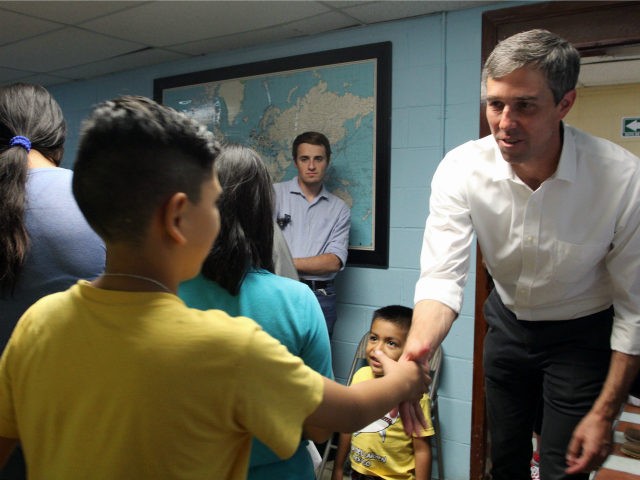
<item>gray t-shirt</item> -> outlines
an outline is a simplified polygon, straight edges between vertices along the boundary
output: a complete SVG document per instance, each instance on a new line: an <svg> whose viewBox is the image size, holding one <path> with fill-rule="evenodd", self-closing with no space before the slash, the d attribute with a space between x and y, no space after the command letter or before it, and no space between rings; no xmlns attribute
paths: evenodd
<svg viewBox="0 0 640 480"><path fill-rule="evenodd" d="M76 203L72 193L71 184L73 171L62 168L38 168L29 170L26 188L27 205L25 211L25 222L29 237L29 248L13 294L7 292L0 297L0 351L4 348L17 321L27 308L40 298L51 293L65 290L81 278L90 279L97 277L104 271L105 259L105 248L102 241L86 222Z"/></svg>

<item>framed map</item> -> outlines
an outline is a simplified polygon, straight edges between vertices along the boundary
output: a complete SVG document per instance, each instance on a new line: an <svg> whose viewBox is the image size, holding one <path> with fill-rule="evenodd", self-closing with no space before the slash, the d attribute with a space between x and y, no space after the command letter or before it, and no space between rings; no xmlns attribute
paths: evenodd
<svg viewBox="0 0 640 480"><path fill-rule="evenodd" d="M328 137L333 151L325 184L330 191L344 200L351 209L351 226L348 265L388 268L391 87L391 42L384 42L239 65L156 79L154 83L154 100L194 117L214 132L219 140L243 144L256 150L267 164L274 182L289 180L297 174L291 155L291 144L298 134L310 130L322 132Z"/></svg>

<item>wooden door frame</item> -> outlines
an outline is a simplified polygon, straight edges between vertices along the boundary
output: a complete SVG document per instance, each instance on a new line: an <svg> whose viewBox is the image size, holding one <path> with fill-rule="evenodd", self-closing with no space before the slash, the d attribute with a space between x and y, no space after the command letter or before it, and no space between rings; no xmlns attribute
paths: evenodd
<svg viewBox="0 0 640 480"><path fill-rule="evenodd" d="M572 42L583 56L599 55L607 47L640 44L640 29L637 22L640 17L640 2L626 1L554 1L489 11L485 12L482 17L482 64L499 41L513 34L535 28L543 28L554 32ZM484 391L483 348L486 324L483 314L483 305L492 287L491 279L483 265L481 252L478 246L476 270L475 326L474 342L471 444L470 461L470 480L485 480L487 471L488 445ZM483 107L481 103L480 137L489 135L489 128L483 113Z"/></svg>

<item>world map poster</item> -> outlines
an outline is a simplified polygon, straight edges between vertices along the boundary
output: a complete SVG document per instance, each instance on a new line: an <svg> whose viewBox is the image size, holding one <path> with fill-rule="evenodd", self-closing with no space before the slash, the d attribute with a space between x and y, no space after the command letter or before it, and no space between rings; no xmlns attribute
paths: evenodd
<svg viewBox="0 0 640 480"><path fill-rule="evenodd" d="M189 115L208 127L221 142L239 143L252 148L258 152L268 167L274 183L289 180L297 174L291 151L291 145L297 134L312 130L324 133L330 141L332 152L330 166L324 183L329 191L344 200L351 210L350 257L357 251L376 252L377 228L376 208L382 208L375 203L379 197L377 175L388 173L378 171L378 102L379 60L375 57L328 64L317 64L312 66L208 80L201 73L187 83L161 88L161 103ZM378 266L376 262L362 262Z"/></svg>

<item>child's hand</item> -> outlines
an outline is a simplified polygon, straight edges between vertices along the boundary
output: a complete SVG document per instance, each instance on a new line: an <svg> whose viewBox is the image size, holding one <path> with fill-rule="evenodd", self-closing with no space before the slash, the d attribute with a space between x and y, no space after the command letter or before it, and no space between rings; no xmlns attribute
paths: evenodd
<svg viewBox="0 0 640 480"><path fill-rule="evenodd" d="M419 436L423 429L427 428L427 422L424 416L423 410L418 399L418 401L409 402L407 401L401 403L399 407L400 414L402 419L405 432L408 436ZM415 359L423 368L425 372L430 372L426 353L420 360ZM413 361L411 355L405 352L402 356L400 360ZM427 385L430 385L432 380L427 374Z"/></svg>
<svg viewBox="0 0 640 480"><path fill-rule="evenodd" d="M428 389L431 379L419 363L401 358L398 362L391 359L381 350L374 351L375 360L381 364L385 376L396 376L401 383L401 385L407 388L407 393L405 397L405 401L419 401Z"/></svg>

